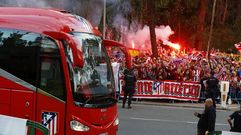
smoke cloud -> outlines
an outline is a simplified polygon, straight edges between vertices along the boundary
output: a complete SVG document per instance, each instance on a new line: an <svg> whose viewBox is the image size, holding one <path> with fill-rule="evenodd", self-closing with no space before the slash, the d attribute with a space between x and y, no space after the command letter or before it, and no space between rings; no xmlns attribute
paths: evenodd
<svg viewBox="0 0 241 135"><path fill-rule="evenodd" d="M42 8L46 7L50 7L50 5L48 3L43 0L1 0L1 6L10 6L25 7L38 7Z"/></svg>
<svg viewBox="0 0 241 135"><path fill-rule="evenodd" d="M132 12L132 7L129 0L120 1L122 0L106 0L107 12L108 17L108 12L112 12L112 17L109 16L108 20L114 28L121 33L121 38L120 42L121 42L131 48L133 40L135 44L135 48L140 49L151 49L149 26L141 26L136 20L131 22L125 18ZM51 8L57 8L61 9L66 10L79 15L85 18L93 24L93 26L99 26L103 12L104 4L104 0L1 0L1 6L7 6L28 7ZM169 26L160 26L155 28L157 40L161 40L165 44L169 44L169 36L174 33Z"/></svg>
<svg viewBox="0 0 241 135"><path fill-rule="evenodd" d="M0 0L0 6L8 6L25 7L29 7L48 8L56 8L69 11L75 14L77 14L85 18L89 21L95 26L98 26L100 22L102 16L103 6L103 0Z"/></svg>
<svg viewBox="0 0 241 135"><path fill-rule="evenodd" d="M121 32L121 42L125 45L131 48L133 47L133 41L136 49L144 50L149 49L151 49L150 35L150 31L148 26L145 25L144 27L136 21L133 21L133 19L130 25L130 22L124 17L127 15L131 13L132 12L132 8L130 2L131 1L125 1L122 3L117 3L115 0L114 0L111 1L113 2L115 1L115 4L117 4L121 5L116 10L117 14L113 17L113 21L112 26L116 28L119 32ZM175 32L169 27L171 26L166 26L162 25L155 28L156 36L156 38L158 42L160 41L165 45L167 45L174 44L169 41L169 37Z"/></svg>
<svg viewBox="0 0 241 135"><path fill-rule="evenodd" d="M142 50L151 49L150 34L149 26L146 26L146 25L141 29L136 30L138 31L130 31L126 32L125 30L126 41L125 44L129 46L127 47L132 47L133 42L133 40L135 44L135 48L138 49ZM157 41L163 41L161 42L165 45L168 45L172 43L169 41L169 37L175 32L169 27L171 26L166 26L162 25L160 26L155 28L156 36ZM127 28L124 29L127 30Z"/></svg>

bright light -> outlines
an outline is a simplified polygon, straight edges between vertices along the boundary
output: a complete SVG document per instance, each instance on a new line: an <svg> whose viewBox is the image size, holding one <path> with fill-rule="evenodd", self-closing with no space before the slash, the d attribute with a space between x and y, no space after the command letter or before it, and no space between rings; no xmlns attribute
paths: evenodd
<svg viewBox="0 0 241 135"><path fill-rule="evenodd" d="M178 44L173 44L175 43L171 44L171 48L172 47L175 49L179 50L180 49L180 45Z"/></svg>
<svg viewBox="0 0 241 135"><path fill-rule="evenodd" d="M180 45L175 43L168 43L168 47L169 46L175 49L180 50Z"/></svg>
<svg viewBox="0 0 241 135"><path fill-rule="evenodd" d="M141 50L145 50L145 44L142 44L141 46Z"/></svg>
<svg viewBox="0 0 241 135"><path fill-rule="evenodd" d="M77 131L88 131L91 129L89 127L83 124L78 121L74 120L73 120L71 121L70 122L70 126L72 130Z"/></svg>
<svg viewBox="0 0 241 135"><path fill-rule="evenodd" d="M173 43L169 41L163 41L163 44L166 45L167 45L175 49L180 50L181 46L177 43Z"/></svg>
<svg viewBox="0 0 241 135"><path fill-rule="evenodd" d="M133 39L132 41L132 46L133 50L135 48L135 44Z"/></svg>
<svg viewBox="0 0 241 135"><path fill-rule="evenodd" d="M115 120L113 125L115 125L113 126L119 125L119 118L117 116L116 120Z"/></svg>

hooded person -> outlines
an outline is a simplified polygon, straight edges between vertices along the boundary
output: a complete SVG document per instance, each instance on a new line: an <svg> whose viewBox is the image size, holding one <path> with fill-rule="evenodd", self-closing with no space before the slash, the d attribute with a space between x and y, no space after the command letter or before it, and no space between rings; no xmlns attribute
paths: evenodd
<svg viewBox="0 0 241 135"><path fill-rule="evenodd" d="M124 88L124 97L123 101L122 108L125 108L125 105L127 98L128 95L128 109L132 108L131 107L131 103L132 97L135 91L135 85L137 80L135 74L134 76L133 70L129 69L125 69L124 74L124 80L125 84L123 88Z"/></svg>
<svg viewBox="0 0 241 135"><path fill-rule="evenodd" d="M207 98L209 99L206 99L205 104L205 109L202 114L195 112L194 115L199 118L198 124L197 127L197 135L208 135L209 133L214 131L215 130L216 114L216 110L213 106L213 102L211 98Z"/></svg>

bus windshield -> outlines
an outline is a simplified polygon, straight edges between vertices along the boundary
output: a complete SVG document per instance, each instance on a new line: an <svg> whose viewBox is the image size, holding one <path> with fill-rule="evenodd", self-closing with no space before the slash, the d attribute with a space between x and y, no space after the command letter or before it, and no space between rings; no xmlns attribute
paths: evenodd
<svg viewBox="0 0 241 135"><path fill-rule="evenodd" d="M79 48L81 48L83 56L83 62L84 60L83 68L74 68L73 71L73 78L75 87L74 87L73 91L73 95L75 103L78 105L86 107L104 107L112 105L116 103L115 96L113 76L111 65L108 59L108 57L105 49L103 45L102 44L102 39L99 37L91 34L83 33L71 33L78 39L79 43L78 49Z"/></svg>

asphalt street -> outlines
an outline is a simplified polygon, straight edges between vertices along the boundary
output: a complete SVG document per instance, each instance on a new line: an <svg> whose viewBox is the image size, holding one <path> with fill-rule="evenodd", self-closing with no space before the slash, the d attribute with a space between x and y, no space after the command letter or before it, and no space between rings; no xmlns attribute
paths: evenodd
<svg viewBox="0 0 241 135"><path fill-rule="evenodd" d="M133 104L132 109L123 109L119 103L118 108L120 123L118 133L118 135L196 135L196 133L198 118L193 115L194 112L200 112L200 113L204 110L200 108L191 108L175 107L159 106L153 105L149 105ZM217 110L216 126L216 130L229 130L228 122L226 121L227 117L234 111L223 110Z"/></svg>

